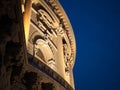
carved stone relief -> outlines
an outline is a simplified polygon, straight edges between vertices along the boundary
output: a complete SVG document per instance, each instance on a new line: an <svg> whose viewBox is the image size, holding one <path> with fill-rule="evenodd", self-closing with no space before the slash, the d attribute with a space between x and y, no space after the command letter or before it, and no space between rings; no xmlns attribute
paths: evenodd
<svg viewBox="0 0 120 90"><path fill-rule="evenodd" d="M47 42L41 39L38 39L36 42L35 49L36 47L36 55L40 50L42 54L41 59L42 57L45 58L41 60L43 60L49 65L51 66L52 64L54 67L55 62L53 54ZM39 54L40 54L40 53L39 52Z"/></svg>
<svg viewBox="0 0 120 90"><path fill-rule="evenodd" d="M65 28L64 30L64 26L61 20L58 17L59 22L58 23L52 15L51 17L50 11L46 10L41 4L35 4L33 1L32 17L31 21L32 20L38 27L40 31L41 30L44 34L43 39L44 37L44 40L47 44L44 43L44 45L47 45L51 50L49 51L53 53L53 54L52 58L50 58L46 60L45 61L45 57L44 54L46 54L41 51L43 51L42 49L44 48L40 49L41 45L39 43L35 44L35 51L36 55L37 55L39 51L39 55L41 55L41 57L43 60L44 61L50 65L51 64L53 64L54 66L55 62L55 61L53 57L54 57L54 53L53 47L50 42L53 41L52 43L55 45L56 45L54 41L52 40L55 39L57 40L57 37L60 36L62 40L63 38L63 40L68 43L64 43L63 44L63 50L64 56L65 68L65 72L68 73L70 72L70 60L71 52L70 54L69 49L70 49L72 48L68 47L69 41L67 41L64 40L68 40L69 40L66 33ZM35 21L35 16L38 19L36 20ZM60 47L58 46L54 46L58 48ZM65 37L66 38L68 39L64 39ZM37 20L37 24L36 22Z"/></svg>
<svg viewBox="0 0 120 90"><path fill-rule="evenodd" d="M39 19L41 20L46 24L47 28L48 29L44 28L45 30L50 29L50 32L55 35L57 34L58 35L64 36L62 35L65 33L63 27L62 29L62 24L55 22L50 16L47 12L41 9L39 10L38 11L39 15ZM41 25L43 29L43 24L41 24ZM39 21L39 22L40 22L41 21ZM49 33L48 32L48 34L49 34Z"/></svg>
<svg viewBox="0 0 120 90"><path fill-rule="evenodd" d="M70 54L68 50L69 50L67 43L63 43L63 48L64 56L65 68L66 75L69 75L70 73Z"/></svg>
<svg viewBox="0 0 120 90"><path fill-rule="evenodd" d="M38 89L40 83L38 80L38 73L31 71L26 71L25 67L24 63L25 64L24 60L26 59L25 56L25 50L24 44L21 38L24 35L21 30L23 29L20 23L22 19L22 18L19 14L24 12L25 2L26 0L2 0L0 2L0 90L27 90L41 90L41 89ZM42 59L48 66L53 67L55 66L56 62L54 57L54 53L55 49L57 52L58 45L57 47L53 40L53 39L58 37L59 35L63 39L65 34L66 34L63 23L60 22L62 21L58 18L59 21L55 20L51 13L43 7L41 6L43 8L39 8L39 9L35 11L37 12L35 16L36 16L37 20L36 24L39 29L41 30L44 35L45 36L41 35L42 38L38 38L32 43L33 45L33 53ZM65 62L66 67L65 70L67 73L69 70L69 59L70 55L67 54L67 49L69 49L66 44L63 43L63 50ZM50 90L54 90L55 88L53 84L48 82L49 83L44 83L44 81L41 85L41 86L42 90ZM33 39L32 37L31 40L32 42L33 40L36 35L33 35ZM18 1L19 2L21 1L21 5L18 5ZM22 87L21 89L19 86L20 84ZM49 88L50 89L46 88L47 85ZM21 11L19 10L20 8L21 6ZM45 54L47 53L48 55Z"/></svg>

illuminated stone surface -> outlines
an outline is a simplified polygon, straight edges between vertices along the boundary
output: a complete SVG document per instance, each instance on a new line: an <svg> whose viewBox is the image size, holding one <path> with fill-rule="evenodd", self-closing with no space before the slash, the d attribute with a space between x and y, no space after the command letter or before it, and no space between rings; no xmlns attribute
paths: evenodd
<svg viewBox="0 0 120 90"><path fill-rule="evenodd" d="M1 40L0 45L0 56L1 60L0 65L0 77L1 79L0 84L1 82L0 90L74 90L74 82L72 70L74 65L76 52L76 48L74 34L72 28L68 19L58 0L21 0L22 2L15 0L10 1L4 0L5 1L0 1L1 5L6 8L1 9L0 20L1 25L0 26L2 31L0 35ZM11 10L7 9L6 3L7 4L9 4ZM4 10L6 9L6 13ZM4 27L4 23L5 21L5 25Z"/></svg>

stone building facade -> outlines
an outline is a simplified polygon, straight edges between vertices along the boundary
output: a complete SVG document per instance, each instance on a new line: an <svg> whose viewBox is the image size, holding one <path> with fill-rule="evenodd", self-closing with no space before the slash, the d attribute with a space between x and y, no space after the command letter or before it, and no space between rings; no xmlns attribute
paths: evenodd
<svg viewBox="0 0 120 90"><path fill-rule="evenodd" d="M0 3L0 57L0 90L74 90L74 83L73 74L72 70L74 65L76 52L76 48L74 34L72 28L68 19L65 12L64 11L58 0L1 0Z"/></svg>

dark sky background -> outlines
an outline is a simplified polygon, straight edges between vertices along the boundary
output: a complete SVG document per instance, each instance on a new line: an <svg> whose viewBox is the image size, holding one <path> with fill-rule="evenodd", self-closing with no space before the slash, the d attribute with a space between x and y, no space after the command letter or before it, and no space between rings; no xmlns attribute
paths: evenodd
<svg viewBox="0 0 120 90"><path fill-rule="evenodd" d="M120 0L59 0L64 8L71 22L75 35L77 47L77 51L76 62L74 68L75 90L120 90Z"/></svg>

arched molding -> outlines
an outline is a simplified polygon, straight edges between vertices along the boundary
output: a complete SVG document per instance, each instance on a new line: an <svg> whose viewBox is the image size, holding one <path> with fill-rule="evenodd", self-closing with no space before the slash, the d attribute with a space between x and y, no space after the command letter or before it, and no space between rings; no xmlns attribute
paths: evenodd
<svg viewBox="0 0 120 90"><path fill-rule="evenodd" d="M40 59L44 61L44 63L45 63L52 68L55 69L55 61L53 53L48 43L49 42L45 42L47 41L43 39L38 36L37 35L35 39L37 40L34 40L34 44L35 44L34 48L35 56L39 57Z"/></svg>

